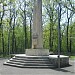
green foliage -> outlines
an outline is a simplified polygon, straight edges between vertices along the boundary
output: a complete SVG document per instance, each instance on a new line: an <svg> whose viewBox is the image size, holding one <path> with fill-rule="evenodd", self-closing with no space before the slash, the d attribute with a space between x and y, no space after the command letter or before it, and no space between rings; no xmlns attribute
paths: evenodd
<svg viewBox="0 0 75 75"><path fill-rule="evenodd" d="M0 8L0 12L3 12L2 8L1 10Z"/></svg>
<svg viewBox="0 0 75 75"><path fill-rule="evenodd" d="M44 26L43 31L43 38L44 48L48 48L49 50L49 25L45 25L47 26Z"/></svg>
<svg viewBox="0 0 75 75"><path fill-rule="evenodd" d="M74 60L75 58L75 56L70 56L70 58Z"/></svg>
<svg viewBox="0 0 75 75"><path fill-rule="evenodd" d="M4 2L3 5L6 6L7 6L6 2Z"/></svg>
<svg viewBox="0 0 75 75"><path fill-rule="evenodd" d="M1 23L1 19L3 12L4 11L4 15L2 20L2 24L0 28L0 54L2 54L3 53L3 49L2 49L2 26L3 26L3 34L4 36L3 37L4 38L4 49L5 51L4 51L7 56L9 51L8 51L8 42L9 42L9 49L11 54L12 53L12 40L13 38L12 37L13 37L13 26L14 26L14 51L15 53L24 53L25 52L25 49L24 49L25 47L24 47L25 46L25 31L24 31L24 27L25 25L22 24L25 22L25 14L26 14L26 30L27 30L27 43L26 43L27 44L27 48L30 48L30 26L29 25L30 25L30 20L32 20L32 17L33 17L33 0L0 0L0 4L2 4L2 6L0 7L0 23ZM44 48L50 49L50 41L51 41L51 44L52 44L52 48L51 48L51 51L55 52L56 54L57 50L58 50L58 29L57 28L58 28L58 15L57 15L57 5L58 5L58 3L60 0L42 0L43 3L43 16L45 17L43 18L43 23L44 25L43 25L43 46ZM71 53L75 53L75 38L74 38L75 37L75 23L74 22L72 22L69 24L68 38L69 38L68 42L69 42L69 49L70 49L70 39L71 39L72 42L71 42L72 45L71 45ZM66 24L67 23L67 20L65 20L66 21L66 23L65 23L65 28L63 28L63 24L62 24L63 22L62 22L63 20L61 19L61 34L63 34L61 35L61 52L63 52L63 53L67 53L67 49L66 46L68 46L66 45L68 43L66 42L66 36L67 34L66 34L66 27L68 26ZM66 11L68 9L69 10L75 11L74 9L75 9L75 7L74 6L75 4L70 0L71 2L68 2L66 0L61 0L62 2L61 2L61 7L62 7L62 17L63 17L64 13L67 14ZM26 8L24 9L24 1L26 1ZM4 5L5 11L3 10L2 6ZM15 13L13 13L13 11L15 7ZM62 19L65 19L66 18L66 15L65 15L65 18ZM15 18L15 23L14 23L14 18ZM71 6L72 3L73 7ZM26 12L23 11L26 10ZM70 38L70 37L73 37L73 38ZM68 5L69 7L67 7ZM65 12L63 13L63 11ZM72 18L74 18L73 16ZM16 25L14 26L14 24ZM52 30L50 31L50 29ZM52 34L50 35L50 33ZM11 35L9 36L9 34ZM10 39L8 40L8 38ZM7 11L6 11L7 8ZM15 17L14 16L15 15ZM66 1L66 2L65 1ZM70 6L69 5L70 5ZM51 40L50 40L51 39Z"/></svg>

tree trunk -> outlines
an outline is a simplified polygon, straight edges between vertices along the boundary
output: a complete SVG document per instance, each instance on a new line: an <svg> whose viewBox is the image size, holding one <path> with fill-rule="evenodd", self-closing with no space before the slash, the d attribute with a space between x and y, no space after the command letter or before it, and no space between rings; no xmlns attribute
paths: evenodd
<svg viewBox="0 0 75 75"><path fill-rule="evenodd" d="M27 34L27 30L26 21L26 0L24 3L24 18L23 22L24 30L24 39L25 37L24 44L24 49L26 49L28 44Z"/></svg>
<svg viewBox="0 0 75 75"><path fill-rule="evenodd" d="M3 29L3 25L2 28L2 42L3 54L3 58L5 56L4 47L4 38Z"/></svg>
<svg viewBox="0 0 75 75"><path fill-rule="evenodd" d="M71 26L70 35L70 48L69 52L71 52L72 48L72 37L71 39L72 35L72 28Z"/></svg>
<svg viewBox="0 0 75 75"><path fill-rule="evenodd" d="M67 21L68 19L67 26L67 33L66 31L67 35L67 52L69 52L69 49L68 44L69 46L68 39L68 35L69 23L68 11L68 8L67 11Z"/></svg>
<svg viewBox="0 0 75 75"><path fill-rule="evenodd" d="M30 49L32 46L32 18L30 21Z"/></svg>
<svg viewBox="0 0 75 75"><path fill-rule="evenodd" d="M52 29L51 31L52 27L50 23L50 33L49 40L50 52L52 48L52 44L51 41L52 43L51 35Z"/></svg>
<svg viewBox="0 0 75 75"><path fill-rule="evenodd" d="M14 22L13 29L12 40L12 52L14 55L15 51L15 7L14 10L14 14L13 12L14 16Z"/></svg>
<svg viewBox="0 0 75 75"><path fill-rule="evenodd" d="M10 49L10 37L11 27L13 15L12 17L11 12L12 14L11 9L11 3L10 5L10 19L9 24L8 35L8 54L9 56L11 52Z"/></svg>
<svg viewBox="0 0 75 75"><path fill-rule="evenodd" d="M2 28L2 35L1 33L2 39L2 44L3 54L3 58L5 56L4 47L4 36L3 31L3 27L2 23L4 15L4 4L3 7L3 11L1 19L0 27Z"/></svg>

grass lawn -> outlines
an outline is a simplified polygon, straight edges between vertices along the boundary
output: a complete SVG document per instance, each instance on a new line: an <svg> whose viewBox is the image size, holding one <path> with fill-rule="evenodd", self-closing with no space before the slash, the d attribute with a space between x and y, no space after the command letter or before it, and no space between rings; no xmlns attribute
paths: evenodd
<svg viewBox="0 0 75 75"><path fill-rule="evenodd" d="M75 59L75 56L70 56L71 59Z"/></svg>

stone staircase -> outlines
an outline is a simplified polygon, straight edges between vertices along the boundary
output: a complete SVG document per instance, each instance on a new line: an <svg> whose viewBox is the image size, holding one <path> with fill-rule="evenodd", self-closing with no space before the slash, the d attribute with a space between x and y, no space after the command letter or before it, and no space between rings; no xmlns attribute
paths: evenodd
<svg viewBox="0 0 75 75"><path fill-rule="evenodd" d="M15 67L26 68L54 68L56 67L52 64L51 64L48 56L27 56L24 54L19 55L21 54L17 55L14 56L14 57L10 59L6 62L4 62L4 65L15 66Z"/></svg>

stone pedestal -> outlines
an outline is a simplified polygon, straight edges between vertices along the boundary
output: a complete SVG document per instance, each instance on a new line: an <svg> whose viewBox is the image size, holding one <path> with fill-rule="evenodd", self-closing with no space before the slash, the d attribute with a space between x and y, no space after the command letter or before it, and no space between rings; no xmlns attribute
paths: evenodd
<svg viewBox="0 0 75 75"><path fill-rule="evenodd" d="M26 49L26 55L29 56L49 56L49 49Z"/></svg>

